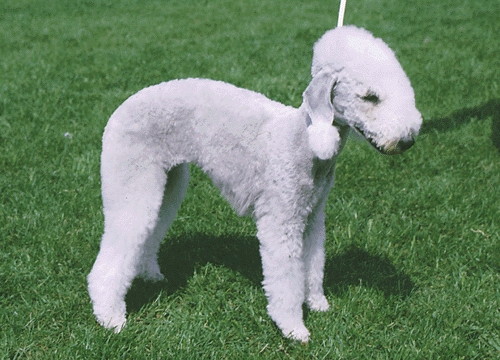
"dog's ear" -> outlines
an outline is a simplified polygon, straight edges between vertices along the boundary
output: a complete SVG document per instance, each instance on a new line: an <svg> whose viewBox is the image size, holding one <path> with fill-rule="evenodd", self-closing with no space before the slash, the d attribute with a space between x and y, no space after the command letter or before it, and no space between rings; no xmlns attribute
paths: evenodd
<svg viewBox="0 0 500 360"><path fill-rule="evenodd" d="M303 93L303 99L306 110L310 120L308 126L309 144L314 154L320 159L325 160L330 158L337 153L339 145L340 137L337 129L332 125L334 118L334 111L331 99L331 95L336 79L336 72L332 69L327 67L318 72L313 78L309 85Z"/></svg>

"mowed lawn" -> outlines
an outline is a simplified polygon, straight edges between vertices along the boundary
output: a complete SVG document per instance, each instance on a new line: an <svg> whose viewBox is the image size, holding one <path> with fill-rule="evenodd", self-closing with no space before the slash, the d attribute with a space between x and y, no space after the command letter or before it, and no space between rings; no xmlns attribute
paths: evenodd
<svg viewBox="0 0 500 360"><path fill-rule="evenodd" d="M99 170L102 131L111 113L130 95L147 86L176 78L201 77L226 81L259 92L288 105L299 106L309 79L313 43L327 30L336 25L338 2L286 0L134 1L1 0L0 13L0 359L338 359L495 359L500 357L500 25L500 2L488 0L395 1L349 0L344 23L364 27L385 40L397 54L414 87L424 124L415 146L405 154L392 157L380 155L363 142L350 141L338 161L336 184L327 204L327 256L325 288L331 308L327 313L305 313L305 322L312 335L307 347L284 339L266 313L256 230L251 218L238 218L205 176L193 166L189 192L176 220L160 248L160 263L169 283L151 284L135 281L127 297L128 326L118 335L96 324L86 288L86 277L96 257L103 228Z"/></svg>

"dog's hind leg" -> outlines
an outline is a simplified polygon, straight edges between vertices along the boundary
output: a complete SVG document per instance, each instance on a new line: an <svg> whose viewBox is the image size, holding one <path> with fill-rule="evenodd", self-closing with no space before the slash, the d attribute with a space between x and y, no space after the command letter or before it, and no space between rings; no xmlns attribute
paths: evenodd
<svg viewBox="0 0 500 360"><path fill-rule="evenodd" d="M103 150L101 171L102 179L104 214L104 232L99 253L92 269L88 277L88 287L97 321L107 328L114 328L117 333L125 324L126 305L124 299L134 277L138 275L145 245L149 236L154 233L158 220L166 183L166 174L163 166L153 160L149 161L144 154L137 151L123 156L123 148L121 153L109 148Z"/></svg>
<svg viewBox="0 0 500 360"><path fill-rule="evenodd" d="M145 244L139 271L139 276L146 280L153 281L163 280L164 278L160 271L157 259L157 255L160 244L170 226L174 220L178 210L185 195L188 187L189 177L189 165L185 163L172 168L167 175L167 181L157 224L153 232L148 238Z"/></svg>

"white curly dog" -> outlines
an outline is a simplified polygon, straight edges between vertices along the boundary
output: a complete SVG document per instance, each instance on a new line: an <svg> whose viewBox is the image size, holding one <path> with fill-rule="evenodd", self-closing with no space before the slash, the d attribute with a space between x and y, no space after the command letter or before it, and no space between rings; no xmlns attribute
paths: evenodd
<svg viewBox="0 0 500 360"><path fill-rule="evenodd" d="M327 31L314 46L312 80L303 94L303 104L297 109L272 101L260 94L222 82L203 79L175 80L146 88L126 100L112 115L104 132L101 165L104 229L100 250L88 279L90 296L98 323L119 332L126 322L126 305L124 299L134 277L139 276L149 280L163 279L157 260L159 245L174 218L188 187L188 163L194 163L203 169L238 213L252 215L256 221L264 278L263 285L268 301L267 312L285 336L307 343L310 334L303 322L302 306L305 301L311 310L326 311L329 307L323 288L325 225L325 201L334 181L334 166L352 128L383 154L398 154L412 146L421 124L421 116L415 105L414 92L407 77L392 51L382 40L374 38L368 31L351 26L346 26Z"/></svg>

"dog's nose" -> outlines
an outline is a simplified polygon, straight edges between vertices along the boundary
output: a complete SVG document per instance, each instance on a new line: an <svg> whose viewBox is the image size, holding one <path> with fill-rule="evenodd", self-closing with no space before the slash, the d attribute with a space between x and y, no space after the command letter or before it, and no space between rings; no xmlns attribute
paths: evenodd
<svg viewBox="0 0 500 360"><path fill-rule="evenodd" d="M412 135L411 137L401 140L398 143L398 147L401 152L403 152L407 150L413 146L415 142L414 138Z"/></svg>

